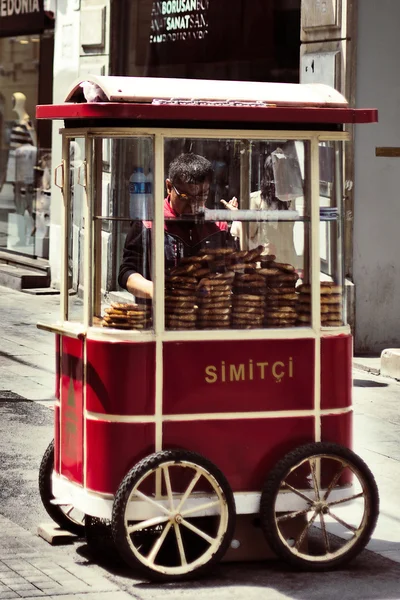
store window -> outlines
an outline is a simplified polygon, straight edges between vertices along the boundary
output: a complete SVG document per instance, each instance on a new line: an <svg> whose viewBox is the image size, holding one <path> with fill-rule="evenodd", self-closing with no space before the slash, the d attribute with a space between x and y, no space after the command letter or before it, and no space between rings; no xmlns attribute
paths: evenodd
<svg viewBox="0 0 400 600"><path fill-rule="evenodd" d="M300 0L220 0L216 1L204 0L133 0L126 4L127 16L119 21L125 24L126 47L129 48L128 64L122 67L127 76L154 76L241 80L298 82L300 45ZM118 28L118 39L124 33Z"/></svg>
<svg viewBox="0 0 400 600"><path fill-rule="evenodd" d="M48 258L48 233L50 217L51 182L51 140L49 123L36 123L35 117L36 105L43 101L51 101L52 81L53 32L49 31L39 34L20 35L0 38L0 249L27 255Z"/></svg>

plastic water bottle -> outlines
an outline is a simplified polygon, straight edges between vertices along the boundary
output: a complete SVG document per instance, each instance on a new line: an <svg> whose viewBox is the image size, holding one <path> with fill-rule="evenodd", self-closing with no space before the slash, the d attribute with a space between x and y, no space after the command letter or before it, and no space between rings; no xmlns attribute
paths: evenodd
<svg viewBox="0 0 400 600"><path fill-rule="evenodd" d="M129 180L130 208L130 217L133 219L146 219L146 178L143 167L136 167L133 172Z"/></svg>

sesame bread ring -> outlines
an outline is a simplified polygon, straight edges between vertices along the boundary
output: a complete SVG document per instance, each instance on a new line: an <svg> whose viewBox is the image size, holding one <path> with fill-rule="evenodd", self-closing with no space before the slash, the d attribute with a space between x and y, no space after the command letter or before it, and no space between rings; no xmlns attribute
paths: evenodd
<svg viewBox="0 0 400 600"><path fill-rule="evenodd" d="M262 279L241 280L235 280L235 287L238 288L246 288L250 287L259 288L265 288L266 290L266 283L264 278L260 278Z"/></svg>
<svg viewBox="0 0 400 600"><path fill-rule="evenodd" d="M111 308L119 310L123 310L125 311L130 310L134 310L139 309L139 305L132 303L123 303L111 302Z"/></svg>
<svg viewBox="0 0 400 600"><path fill-rule="evenodd" d="M177 275L175 276L182 275L188 275L194 273L200 269L202 264L198 263L193 263L189 264L175 267L170 271L170 275Z"/></svg>
<svg viewBox="0 0 400 600"><path fill-rule="evenodd" d="M182 288L178 289L173 288L167 290L166 297L177 297L183 299L185 297L188 299L185 301L189 301L189 299L195 301L195 298L196 299L194 294L195 290L183 289Z"/></svg>
<svg viewBox="0 0 400 600"><path fill-rule="evenodd" d="M195 272L196 278L196 282L198 282L199 278L202 278L210 275L211 273L210 269L208 268L202 268Z"/></svg>
<svg viewBox="0 0 400 600"><path fill-rule="evenodd" d="M186 322L178 321L175 321L175 320L165 324L167 329L176 330L195 330L196 328L195 324L190 324Z"/></svg>
<svg viewBox="0 0 400 600"><path fill-rule="evenodd" d="M259 281L264 283L265 285L265 280L263 276L258 274L257 272L253 273L244 273L246 274L237 273L235 278L237 282Z"/></svg>
<svg viewBox="0 0 400 600"><path fill-rule="evenodd" d="M242 263L238 263L230 265L230 269L233 271L239 271L248 272L251 270L255 270L257 266L255 262L240 262Z"/></svg>
<svg viewBox="0 0 400 600"><path fill-rule="evenodd" d="M198 285L201 286L207 286L212 288L215 287L222 290L226 290L230 289L230 283L229 279L207 278L202 278Z"/></svg>
<svg viewBox="0 0 400 600"><path fill-rule="evenodd" d="M269 255L262 255L260 258L260 264L261 268L269 268L270 265L275 261L276 257L275 255L271 254Z"/></svg>
<svg viewBox="0 0 400 600"><path fill-rule="evenodd" d="M295 272L295 268L294 266L290 264L274 262L271 266L272 267L273 267L285 272L291 273Z"/></svg>
<svg viewBox="0 0 400 600"><path fill-rule="evenodd" d="M269 296L273 299L279 296L282 297L283 294L291 294L297 297L297 293L293 287L279 287L277 288L268 286L268 296Z"/></svg>
<svg viewBox="0 0 400 600"><path fill-rule="evenodd" d="M171 295L171 293L169 293L169 294L165 296L165 303L178 303L185 302L185 303L194 305L196 298L193 294L193 296L180 295L182 296L176 295Z"/></svg>
<svg viewBox="0 0 400 600"><path fill-rule="evenodd" d="M332 282L320 282L320 291L321 295L342 294L342 286L337 285ZM308 284L302 284L297 287L299 292L310 294L311 292L311 286Z"/></svg>
<svg viewBox="0 0 400 600"><path fill-rule="evenodd" d="M310 323L311 321L310 315L301 313L301 314L298 315L297 320L301 322L303 322Z"/></svg>
<svg viewBox="0 0 400 600"><path fill-rule="evenodd" d="M290 300L283 300L278 302L276 301L272 302L268 301L266 305L268 309L275 310L280 310L283 308L290 308L294 310L297 310L298 305L296 301Z"/></svg>
<svg viewBox="0 0 400 600"><path fill-rule="evenodd" d="M342 320L339 320L335 321L330 321L322 323L321 324L322 327L341 327L344 325Z"/></svg>
<svg viewBox="0 0 400 600"><path fill-rule="evenodd" d="M263 316L264 316L264 310L263 308L253 307L237 307L239 308L234 308L232 311L232 315L236 317L237 316L241 317L240 316L244 314L246 315Z"/></svg>
<svg viewBox="0 0 400 600"><path fill-rule="evenodd" d="M341 320L342 318L342 313L340 312L332 312L328 314L323 314L321 318L322 321L330 321Z"/></svg>
<svg viewBox="0 0 400 600"><path fill-rule="evenodd" d="M171 276L166 276L165 279L166 283L171 284L178 284L182 283L186 285L191 284L195 285L197 284L197 280L195 277L189 276L173 275L169 275Z"/></svg>
<svg viewBox="0 0 400 600"><path fill-rule="evenodd" d="M230 323L217 325L216 323L210 323L204 322L206 323L198 324L198 328L203 330L205 329L222 330L226 330L231 328L231 327Z"/></svg>
<svg viewBox="0 0 400 600"><path fill-rule="evenodd" d="M294 326L296 325L296 321L292 320L288 320L280 319L282 320L269 321L265 323L266 326L275 328L282 327L289 327Z"/></svg>
<svg viewBox="0 0 400 600"><path fill-rule="evenodd" d="M231 309L230 307L222 308L213 307L208 309L202 308L200 308L197 313L199 316L201 318L205 316L212 315L226 315L231 313Z"/></svg>
<svg viewBox="0 0 400 600"><path fill-rule="evenodd" d="M213 257L221 255L229 255L234 253L234 249L232 248L208 248L201 251L200 252L199 254L201 257L201 253L207 254L213 256Z"/></svg>
<svg viewBox="0 0 400 600"><path fill-rule="evenodd" d="M264 251L264 246L260 245L255 248L249 251L247 256L245 260L248 262L259 261L263 251Z"/></svg>
<svg viewBox="0 0 400 600"><path fill-rule="evenodd" d="M233 300L236 301L251 301L257 303L261 305L265 304L265 300L264 296L260 296L259 294L255 294L243 293L244 294L233 295Z"/></svg>
<svg viewBox="0 0 400 600"><path fill-rule="evenodd" d="M183 265L190 264L201 263L208 259L203 255L204 256L200 256L196 255L197 256L192 256L180 258L179 265Z"/></svg>
<svg viewBox="0 0 400 600"><path fill-rule="evenodd" d="M193 303L195 302L188 302L179 300L176 299L179 297L175 297L174 296L172 300L168 299L165 300L165 309L170 308L172 309L175 308L194 309L195 304Z"/></svg>
<svg viewBox="0 0 400 600"><path fill-rule="evenodd" d="M295 290L295 282L291 282L278 280L272 280L268 279L267 284L268 289L280 290L284 289L288 290L290 289L293 293Z"/></svg>
<svg viewBox="0 0 400 600"><path fill-rule="evenodd" d="M111 321L104 321L104 319L101 323L101 326L104 327L119 329L125 329L130 330L134 328L132 324L128 323ZM145 326L141 326L142 328Z"/></svg>
<svg viewBox="0 0 400 600"><path fill-rule="evenodd" d="M297 314L297 310L295 308L286 306L282 306L279 308L267 306L266 309L266 311L267 313L272 312L289 313L293 314Z"/></svg>
<svg viewBox="0 0 400 600"><path fill-rule="evenodd" d="M341 306L342 301L343 297L339 294L333 294L331 295L321 295L320 299L321 305L334 305ZM311 304L311 294L299 293L299 302L302 304Z"/></svg>
<svg viewBox="0 0 400 600"><path fill-rule="evenodd" d="M244 303L238 304L234 304L232 308L233 312L237 313L238 312L249 311L247 310L253 309L255 309L251 311L254 312L261 314L264 313L265 307L265 305L261 305L247 301L242 302Z"/></svg>
<svg viewBox="0 0 400 600"><path fill-rule="evenodd" d="M274 299L279 297L282 300L297 300L297 294L295 293L290 293L284 292L286 293L281 293L275 294L269 293L269 298L273 300Z"/></svg>
<svg viewBox="0 0 400 600"><path fill-rule="evenodd" d="M257 321L262 320L264 316L263 313L258 315L251 313L246 312L238 313L234 312L232 315L233 320L240 321L240 320L249 321Z"/></svg>
<svg viewBox="0 0 400 600"><path fill-rule="evenodd" d="M298 281L299 277L297 273L287 273L281 272L279 275L270 277L268 279L268 284L269 284L273 282L288 282L289 284L293 283L294 286L297 281Z"/></svg>
<svg viewBox="0 0 400 600"><path fill-rule="evenodd" d="M281 273L282 272L278 269L274 268L267 267L269 268L261 268L257 270L257 273L265 277L275 277L280 275Z"/></svg>
<svg viewBox="0 0 400 600"><path fill-rule="evenodd" d="M182 313L184 314L179 314L179 320L183 321L194 322L196 321L196 314L194 313ZM170 317L169 315L168 317Z"/></svg>
<svg viewBox="0 0 400 600"><path fill-rule="evenodd" d="M235 277L235 273L232 271L223 271L225 272L220 272L210 273L210 275L206 278L214 281L215 280L224 280L228 281L233 279Z"/></svg>
<svg viewBox="0 0 400 600"><path fill-rule="evenodd" d="M225 323L230 322L231 316L230 314L223 315L219 315L215 314L216 315L209 314L211 315L203 316L199 317L198 322L200 323L217 321L218 322Z"/></svg>
<svg viewBox="0 0 400 600"><path fill-rule="evenodd" d="M124 315L105 315L103 316L103 320L107 321L124 322L129 322L131 321L130 316L129 318L126 314Z"/></svg>
<svg viewBox="0 0 400 600"><path fill-rule="evenodd" d="M169 316L177 314L196 314L197 310L193 307L194 308L189 308L177 306L169 306L165 308L165 314Z"/></svg>
<svg viewBox="0 0 400 600"><path fill-rule="evenodd" d="M233 291L237 296L242 297L245 295L259 296L263 298L265 297L266 293L266 289L265 287L259 288L257 288L253 286L249 287L241 288L233 287Z"/></svg>
<svg viewBox="0 0 400 600"><path fill-rule="evenodd" d="M293 313L281 311L267 311L266 314L266 319L269 320L279 319L283 318L284 319L288 319L292 317L293 317L295 321L297 315L296 311L291 312Z"/></svg>

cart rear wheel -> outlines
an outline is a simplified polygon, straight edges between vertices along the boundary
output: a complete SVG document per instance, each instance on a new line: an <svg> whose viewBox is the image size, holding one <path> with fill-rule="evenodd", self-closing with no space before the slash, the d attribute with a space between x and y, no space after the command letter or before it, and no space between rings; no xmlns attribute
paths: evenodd
<svg viewBox="0 0 400 600"><path fill-rule="evenodd" d="M112 520L113 536L119 552L130 566L139 568L149 579L163 581L187 579L204 573L220 560L229 546L233 535L235 520L235 505L232 491L226 479L214 464L197 454L183 450L160 451L140 461L124 478L117 492L113 507Z"/></svg>
<svg viewBox="0 0 400 600"><path fill-rule="evenodd" d="M278 556L298 568L318 571L336 567L354 558L367 544L375 528L379 511L379 496L374 477L362 459L349 449L333 443L314 443L300 447L286 455L271 472L265 484L261 497L260 515L263 530L269 544ZM292 524L299 519L304 520L296 532ZM277 512L278 495L281 508L283 502L286 512Z"/></svg>
<svg viewBox="0 0 400 600"><path fill-rule="evenodd" d="M61 505L51 503L55 499L52 490L52 475L54 467L54 439L46 449L41 462L39 470L39 489L41 500L46 511L53 521L63 529L79 536L84 536L84 525L85 515L69 504Z"/></svg>

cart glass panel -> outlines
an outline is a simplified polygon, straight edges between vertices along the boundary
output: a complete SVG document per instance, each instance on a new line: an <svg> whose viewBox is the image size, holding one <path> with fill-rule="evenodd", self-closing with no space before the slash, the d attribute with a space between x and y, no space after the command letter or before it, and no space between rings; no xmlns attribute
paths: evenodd
<svg viewBox="0 0 400 600"><path fill-rule="evenodd" d="M343 264L343 234L344 224L342 166L342 142L321 142L319 146L320 190L319 204L320 216L321 300L321 323L322 327L340 326L346 323L347 316L346 312Z"/></svg>
<svg viewBox="0 0 400 600"><path fill-rule="evenodd" d="M86 175L85 142L84 138L69 139L69 152L67 156L67 172L69 191L69 209L66 219L67 269L68 284L66 292L68 298L65 317L67 321L76 322L84 322L82 293L83 295L84 269L84 208L86 201Z"/></svg>
<svg viewBox="0 0 400 600"><path fill-rule="evenodd" d="M164 161L167 198L164 205L165 231L165 329L246 329L303 326L303 322L298 320L296 287L302 280L309 281L310 249L310 145L308 141L261 139L232 139L167 138L164 147Z"/></svg>
<svg viewBox="0 0 400 600"><path fill-rule="evenodd" d="M134 330L146 330L152 328L152 314L150 294L145 291L141 293L132 283L132 276L152 281L152 246L151 233L153 225L154 208L153 187L154 159L154 139L149 136L127 138L97 138L94 142L93 170L94 174L93 205L93 292L92 296L93 308L93 324L109 329Z"/></svg>

